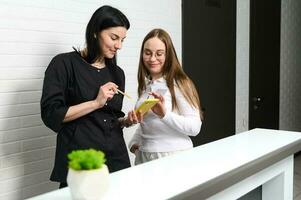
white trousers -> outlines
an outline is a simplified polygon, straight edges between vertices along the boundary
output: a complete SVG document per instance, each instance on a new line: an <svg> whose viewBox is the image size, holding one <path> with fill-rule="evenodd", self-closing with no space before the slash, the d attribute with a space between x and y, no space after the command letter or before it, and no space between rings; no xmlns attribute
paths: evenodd
<svg viewBox="0 0 301 200"><path fill-rule="evenodd" d="M154 160L160 158L168 156L176 153L180 152L182 151L165 152L144 152L137 150L135 152L136 157L135 160L135 165L141 164L146 162Z"/></svg>

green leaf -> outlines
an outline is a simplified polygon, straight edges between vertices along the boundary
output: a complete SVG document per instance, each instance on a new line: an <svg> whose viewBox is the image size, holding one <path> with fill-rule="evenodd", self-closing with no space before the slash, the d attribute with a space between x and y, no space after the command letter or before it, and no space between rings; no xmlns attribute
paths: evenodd
<svg viewBox="0 0 301 200"><path fill-rule="evenodd" d="M98 151L94 149L89 149L85 150L75 150L68 154L68 160L69 158L68 167L73 169L76 170L88 170L97 169L101 168L104 163L105 163L106 159L105 160L105 155L102 151Z"/></svg>

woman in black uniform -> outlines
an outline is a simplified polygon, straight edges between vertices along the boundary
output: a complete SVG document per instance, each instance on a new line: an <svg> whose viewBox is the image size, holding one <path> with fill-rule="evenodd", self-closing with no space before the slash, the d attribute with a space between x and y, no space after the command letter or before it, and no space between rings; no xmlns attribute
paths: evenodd
<svg viewBox="0 0 301 200"><path fill-rule="evenodd" d="M82 50L76 50L72 52L57 55L51 61L45 73L41 103L41 117L46 126L58 133L54 168L51 175L50 180L60 182L60 188L66 187L67 165L67 154L73 150L93 148L104 152L106 156L109 171L112 172L126 168L130 166L129 158L123 136L122 127L137 123L137 117L130 111L128 117L124 117L124 113L121 111L122 107L123 97L116 89L124 91L125 85L125 76L123 70L116 65L115 54L121 47L127 31L131 25L125 15L115 8L108 6L102 6L93 14L86 28L86 48Z"/></svg>

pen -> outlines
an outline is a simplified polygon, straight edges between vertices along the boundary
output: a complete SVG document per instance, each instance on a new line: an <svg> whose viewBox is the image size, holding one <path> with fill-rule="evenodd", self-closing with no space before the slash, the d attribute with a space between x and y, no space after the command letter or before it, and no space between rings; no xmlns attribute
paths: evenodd
<svg viewBox="0 0 301 200"><path fill-rule="evenodd" d="M116 89L118 92L119 93L125 96L132 101L134 101L131 96L130 96L124 92L120 91L122 90Z"/></svg>

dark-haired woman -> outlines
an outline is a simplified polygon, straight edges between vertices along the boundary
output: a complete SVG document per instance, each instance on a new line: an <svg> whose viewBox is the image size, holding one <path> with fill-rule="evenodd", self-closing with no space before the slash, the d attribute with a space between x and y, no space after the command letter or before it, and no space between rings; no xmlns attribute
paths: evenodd
<svg viewBox="0 0 301 200"><path fill-rule="evenodd" d="M125 78L123 70L117 66L115 56L117 51L122 47L122 43L130 26L128 19L122 12L115 8L108 6L102 6L94 12L86 28L86 47L81 50L76 50L72 52L60 54L54 57L50 63L45 73L41 103L41 116L45 125L57 133L57 142L54 167L50 179L52 181L60 182L60 188L65 187L68 168L67 163L67 154L73 150L80 149L87 149L91 148L104 151L106 158L106 163L110 172L121 170L130 166L129 158L123 136L122 127L130 125L137 122L131 117L124 117L124 113L121 111L123 99L123 95L116 93L117 89L124 91L125 85Z"/></svg>

